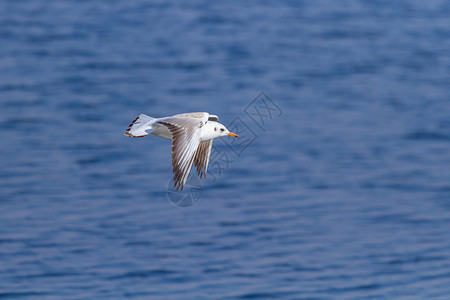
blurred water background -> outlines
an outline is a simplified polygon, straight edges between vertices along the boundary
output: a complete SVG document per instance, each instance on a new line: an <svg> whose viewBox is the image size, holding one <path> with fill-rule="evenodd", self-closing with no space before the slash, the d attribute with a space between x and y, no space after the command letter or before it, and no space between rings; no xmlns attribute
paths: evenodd
<svg viewBox="0 0 450 300"><path fill-rule="evenodd" d="M37 1L1 0L0 11L0 298L16 299L448 299L450 288L450 2L444 0L354 1L242 1L238 3L202 1ZM214 144L232 160L216 181L209 175L197 204L188 208L175 207L167 198L167 185L171 177L170 142L153 136L135 140L122 135L130 121L141 112L156 117L201 110L219 115L225 125L238 117L257 137L238 156L222 139ZM243 111L262 90L283 111L260 127Z"/></svg>

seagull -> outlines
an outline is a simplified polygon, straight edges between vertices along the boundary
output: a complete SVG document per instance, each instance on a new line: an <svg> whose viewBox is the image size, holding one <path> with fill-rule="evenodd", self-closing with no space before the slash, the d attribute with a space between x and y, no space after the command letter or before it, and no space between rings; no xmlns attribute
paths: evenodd
<svg viewBox="0 0 450 300"><path fill-rule="evenodd" d="M197 173L200 178L206 178L207 169L213 141L213 139L224 136L238 137L238 135L229 131L223 124L219 123L219 117L205 112L195 112L193 113L184 113L168 117L156 118L141 114L133 120L126 130L124 134L129 137L138 138L148 135L149 133L172 141L172 163L174 178L174 186L176 190L183 189L193 164L197 167Z"/></svg>

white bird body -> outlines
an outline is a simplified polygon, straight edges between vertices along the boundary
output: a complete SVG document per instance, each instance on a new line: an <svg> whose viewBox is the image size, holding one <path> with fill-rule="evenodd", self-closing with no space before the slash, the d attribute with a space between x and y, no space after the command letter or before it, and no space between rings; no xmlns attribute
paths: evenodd
<svg viewBox="0 0 450 300"><path fill-rule="evenodd" d="M206 173L212 146L213 139L227 135L237 137L239 137L235 134L230 132L223 124L219 123L218 117L204 112L198 112L196 113L190 113L180 114L169 117L155 118L142 114L133 120L124 134L130 137L144 137L150 133L166 139L172 140L172 162L174 177L175 187L182 190L189 174L193 163L197 168L197 172L200 177L206 178Z"/></svg>

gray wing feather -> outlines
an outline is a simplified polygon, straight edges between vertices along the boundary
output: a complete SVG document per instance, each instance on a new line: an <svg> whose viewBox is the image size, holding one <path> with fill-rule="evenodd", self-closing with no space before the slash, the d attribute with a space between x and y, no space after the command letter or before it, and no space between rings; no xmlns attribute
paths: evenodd
<svg viewBox="0 0 450 300"><path fill-rule="evenodd" d="M206 141L200 142L200 143L196 152L194 160L194 165L196 166L197 172L200 178L206 178L207 169L209 161L212 146L213 140L208 140L210 141Z"/></svg>
<svg viewBox="0 0 450 300"><path fill-rule="evenodd" d="M201 138L201 128L203 125L203 120L198 118L186 117L169 117L157 121L157 123L166 126L172 135L172 162L174 177L174 188L182 190L192 167L192 165L195 159L195 154L199 146Z"/></svg>

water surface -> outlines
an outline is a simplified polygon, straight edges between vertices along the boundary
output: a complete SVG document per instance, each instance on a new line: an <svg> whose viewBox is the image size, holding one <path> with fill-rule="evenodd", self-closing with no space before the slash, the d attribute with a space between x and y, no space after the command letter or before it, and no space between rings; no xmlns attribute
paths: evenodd
<svg viewBox="0 0 450 300"><path fill-rule="evenodd" d="M0 262L0 298L10 299L238 299L445 299L450 292L450 108L449 104L450 60L450 6L447 1L285 1L274 3L249 1L239 4L193 1L188 4L165 1L31 1L0 1ZM188 208L177 208L167 199L167 186L172 174L169 142L154 136L130 140L122 134L129 122L141 112L157 117L192 111L206 111L219 115L225 125L238 118L252 131L252 143L237 154L222 139L214 145L228 155L230 162L217 179L209 174L197 204ZM261 90L282 110L259 127L244 111Z"/></svg>

